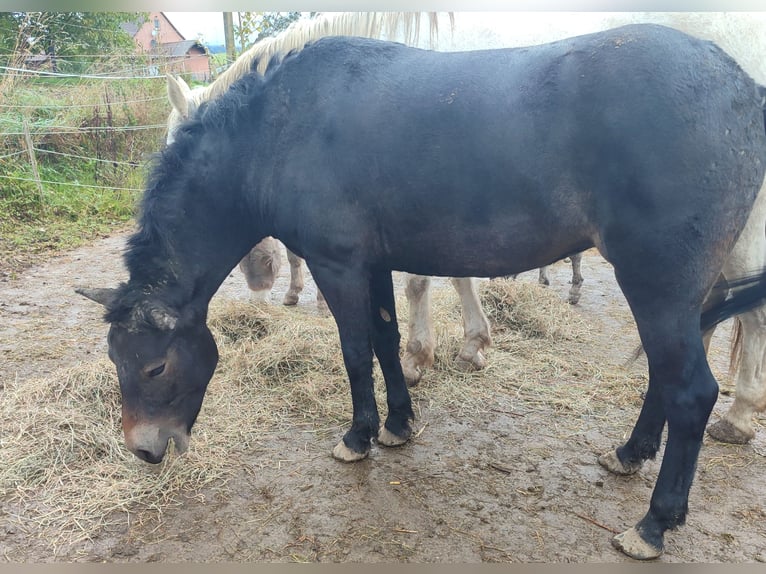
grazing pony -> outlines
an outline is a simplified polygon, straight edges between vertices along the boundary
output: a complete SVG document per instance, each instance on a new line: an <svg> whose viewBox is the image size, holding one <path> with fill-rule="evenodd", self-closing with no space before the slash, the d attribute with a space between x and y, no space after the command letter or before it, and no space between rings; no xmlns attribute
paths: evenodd
<svg viewBox="0 0 766 574"><path fill-rule="evenodd" d="M406 44L417 44L421 38L421 25L424 21L428 27L428 44L433 45L439 35L439 16L435 13L427 13L425 18L418 12L350 12L320 14L309 20L298 20L278 35L261 40L246 51L210 85L190 88L181 77L167 76L167 94L172 107L168 120L166 143L171 145L179 125L193 114L201 104L222 94L238 79L250 71L254 62L258 71L263 73L266 63L273 55L300 48L308 41L331 35L343 35L375 38L386 37L401 37ZM413 386L419 382L425 369L433 365L435 344L430 312L429 279L408 274L406 292L410 308L409 335L402 364L408 385ZM485 365L484 350L491 345L489 322L480 305L475 283L472 278L453 278L452 283L460 298L464 329L464 342L455 362L463 370L482 369ZM265 300L279 271L278 246L268 237L238 264L257 300ZM283 299L284 305L296 305L304 286L303 260L287 248L290 277L289 287ZM579 283L575 288L575 278L574 274L571 301L576 303L579 298ZM321 311L326 307L321 291L317 288L317 304ZM449 13L450 24L454 25L453 15Z"/></svg>
<svg viewBox="0 0 766 574"><path fill-rule="evenodd" d="M392 271L455 277L509 275L536 268L595 246L610 264L635 319L648 362L649 384L640 414L628 442L601 458L615 472L629 472L658 453L665 424L668 431L663 461L647 513L632 528L616 536L613 544L632 557L647 559L663 552L665 531L683 524L705 426L719 391L707 361L701 330L766 300L766 271L743 278L727 277L728 300L718 296L716 282L757 201L766 169L765 90L714 44L659 25L634 25L525 48L440 53L377 40L339 37L324 38L236 82L227 93L205 105L176 131L176 141L162 152L149 177L137 230L130 238L125 256L130 279L115 289L80 290L107 308L109 355L120 379L125 440L132 453L151 463L162 461L170 438L184 450L218 359L216 344L206 324L209 301L231 269L259 240L272 235L305 260L335 319L351 390L352 424L332 453L346 462L367 457L373 438L386 447L401 445L410 438L413 409L401 367ZM386 386L388 412L382 428L373 390L373 356L378 360ZM704 300L712 293L712 304L703 311Z"/></svg>

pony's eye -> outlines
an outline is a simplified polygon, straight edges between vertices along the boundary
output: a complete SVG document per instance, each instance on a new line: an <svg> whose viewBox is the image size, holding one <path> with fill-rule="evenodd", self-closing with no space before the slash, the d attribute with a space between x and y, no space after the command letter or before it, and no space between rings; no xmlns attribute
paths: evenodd
<svg viewBox="0 0 766 574"><path fill-rule="evenodd" d="M160 375L164 372L165 368L165 363L162 364L152 369L147 372L147 376L151 378L151 377L155 377Z"/></svg>

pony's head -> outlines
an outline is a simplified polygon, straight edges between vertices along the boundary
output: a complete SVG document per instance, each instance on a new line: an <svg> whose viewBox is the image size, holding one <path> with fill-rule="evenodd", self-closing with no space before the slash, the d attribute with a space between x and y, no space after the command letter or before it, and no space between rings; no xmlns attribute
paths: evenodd
<svg viewBox="0 0 766 574"><path fill-rule="evenodd" d="M212 335L206 325L205 313L188 307L180 312L153 298L139 298L124 285L116 289L77 289L79 293L105 306L107 320L111 323L108 336L108 353L117 370L122 400L122 426L127 447L139 458L150 463L160 463L164 457L171 437L178 452L186 451L191 429L198 415L208 383L217 365L218 351Z"/></svg>

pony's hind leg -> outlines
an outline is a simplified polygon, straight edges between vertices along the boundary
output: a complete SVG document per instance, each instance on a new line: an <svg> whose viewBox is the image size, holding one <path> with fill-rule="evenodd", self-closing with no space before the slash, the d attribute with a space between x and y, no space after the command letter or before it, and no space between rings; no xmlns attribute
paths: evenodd
<svg viewBox="0 0 766 574"><path fill-rule="evenodd" d="M489 322L482 309L476 289L476 282L475 278L452 278L451 282L460 297L464 331L464 342L456 360L458 366L464 370L479 370L484 368L486 364L483 351L491 345L491 340Z"/></svg>
<svg viewBox="0 0 766 574"><path fill-rule="evenodd" d="M705 291L704 277L698 277L697 282L680 291L666 276L650 275L637 265L626 272L615 264L615 274L633 313L647 358L649 371L649 385L643 407L629 440L616 450L613 457L602 457L601 463L618 461L617 469L605 464L612 471L634 472L645 460L654 456L659 448L663 425L667 422L668 438L659 474L647 513L634 527L614 538L614 545L627 554L637 559L652 559L663 552L665 531L684 524L688 508L688 497L707 420L717 398L718 387L707 363L700 330L700 310ZM665 259L670 265L673 259Z"/></svg>
<svg viewBox="0 0 766 574"><path fill-rule="evenodd" d="M370 283L370 305L373 349L382 371L386 386L388 413L386 420L378 435L378 442L385 446L397 446L405 443L411 435L411 422L414 418L409 392L406 385L399 357L400 336L396 313L393 285L390 271L378 271L371 274Z"/></svg>
<svg viewBox="0 0 766 574"><path fill-rule="evenodd" d="M602 466L614 474L625 475L633 474L638 471L646 460L654 459L659 449L663 430L666 421L657 382L651 376L639 416L630 437L625 444L598 457L598 461Z"/></svg>

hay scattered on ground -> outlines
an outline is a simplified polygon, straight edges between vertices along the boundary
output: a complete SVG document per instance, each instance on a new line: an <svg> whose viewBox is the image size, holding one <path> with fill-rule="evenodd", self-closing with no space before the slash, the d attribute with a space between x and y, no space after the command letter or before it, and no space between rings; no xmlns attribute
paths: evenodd
<svg viewBox="0 0 766 574"><path fill-rule="evenodd" d="M189 451L183 458L170 454L161 465L151 466L137 460L124 446L120 422L120 397L114 368L106 358L65 370L44 379L8 383L0 397L0 443L4 462L0 470L0 495L15 509L20 527L48 538L53 545L87 539L103 527L124 527L129 517L132 523L159 517L166 506L176 504L206 485L221 482L238 463L241 452L272 453L268 440L276 432L299 425L328 438L328 451L350 422L351 402L335 324L331 318L307 314L296 308L216 300L210 310L210 324L222 355L193 433ZM500 402L522 412L538 409L568 414L574 427L579 416L602 417L613 404L638 405L644 380L604 361L589 341L589 327L578 313L551 291L518 281L482 282L481 297L492 322L494 345L487 353L488 367L482 372L465 373L455 368L454 359L462 343L462 324L457 296L452 289L433 289L433 310L437 344L437 362L412 393L415 404L465 414L484 412ZM382 416L386 416L382 378L376 367L376 395ZM398 298L400 325L406 325L406 300Z"/></svg>
<svg viewBox="0 0 766 574"><path fill-rule="evenodd" d="M562 301L559 295L551 289L542 288L538 285L506 279L497 279L481 283L480 297L481 304L495 331L512 332L528 337L540 338L552 341L582 341L589 332L587 324L580 314L571 306Z"/></svg>

